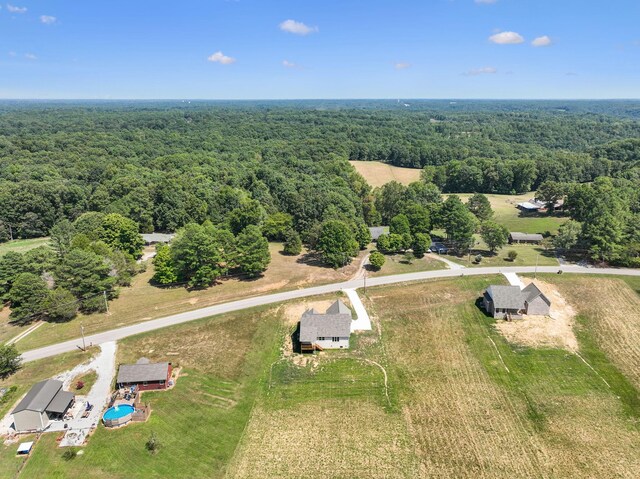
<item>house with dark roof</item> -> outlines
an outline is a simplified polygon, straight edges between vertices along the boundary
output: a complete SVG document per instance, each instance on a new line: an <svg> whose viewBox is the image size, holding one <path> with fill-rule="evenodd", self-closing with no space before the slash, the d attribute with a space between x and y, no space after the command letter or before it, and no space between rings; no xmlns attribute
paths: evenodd
<svg viewBox="0 0 640 479"><path fill-rule="evenodd" d="M302 316L300 322L299 339L302 352L309 352L317 350L332 349L348 349L351 330L352 317L350 309L339 299L329 307L325 313L319 313L312 309L305 311Z"/></svg>
<svg viewBox="0 0 640 479"><path fill-rule="evenodd" d="M17 432L42 431L46 429L50 424L51 420L62 419L75 400L74 394L63 390L63 383L57 380L49 379L35 384L13 410L14 428Z"/></svg>
<svg viewBox="0 0 640 479"><path fill-rule="evenodd" d="M483 293L483 305L485 310L495 318L520 319L525 315L548 315L550 311L551 302L533 282L523 289L518 286L512 286L492 285Z"/></svg>
<svg viewBox="0 0 640 479"><path fill-rule="evenodd" d="M529 244L540 244L543 240L543 236L540 234L529 234L518 232L511 232L509 236L509 244L518 244L522 243Z"/></svg>
<svg viewBox="0 0 640 479"><path fill-rule="evenodd" d="M172 364L168 362L160 363L152 363L146 358L141 358L134 364L123 364L119 366L118 374L116 382L118 388L126 388L134 386L140 391L166 389L168 386L172 373Z"/></svg>

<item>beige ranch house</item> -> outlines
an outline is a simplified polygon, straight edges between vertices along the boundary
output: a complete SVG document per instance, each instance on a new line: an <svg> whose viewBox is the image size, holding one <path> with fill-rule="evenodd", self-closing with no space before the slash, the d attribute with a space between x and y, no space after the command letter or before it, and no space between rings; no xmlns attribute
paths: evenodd
<svg viewBox="0 0 640 479"><path fill-rule="evenodd" d="M513 286L491 285L485 292L483 296L483 304L484 308L489 314L495 318L504 319L520 319L525 315L548 315L550 311L551 302L534 283L530 283L528 286L521 290L519 286Z"/></svg>
<svg viewBox="0 0 640 479"><path fill-rule="evenodd" d="M301 317L299 337L302 352L312 352L316 350L333 349L348 349L351 330L352 317L350 309L339 299L329 307L325 313L319 313L312 309L305 311Z"/></svg>

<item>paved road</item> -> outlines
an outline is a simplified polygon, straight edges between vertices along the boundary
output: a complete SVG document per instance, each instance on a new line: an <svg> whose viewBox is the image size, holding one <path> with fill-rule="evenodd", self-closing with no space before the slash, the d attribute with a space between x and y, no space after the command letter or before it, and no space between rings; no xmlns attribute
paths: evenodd
<svg viewBox="0 0 640 479"><path fill-rule="evenodd" d="M116 341L130 336L155 330L215 315L237 311L249 308L312 296L333 293L346 289L363 288L363 280L358 279L303 289L249 298L199 309L107 331L86 337L86 343L99 344L110 341ZM366 278L367 286L378 286L419 280L481 275L490 275L508 273L534 273L536 266L524 266L522 267L496 267L468 268L461 270L438 270L372 278ZM640 269L590 268L573 265L537 267L538 273L556 273L560 268L564 273L603 274L634 276L640 276ZM49 357L75 350L81 343L81 338L71 340L29 351L23 353L23 360L26 362Z"/></svg>

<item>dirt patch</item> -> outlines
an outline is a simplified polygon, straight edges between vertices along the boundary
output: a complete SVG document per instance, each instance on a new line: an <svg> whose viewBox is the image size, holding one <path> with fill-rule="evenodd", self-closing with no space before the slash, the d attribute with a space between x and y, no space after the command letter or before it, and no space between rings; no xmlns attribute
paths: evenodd
<svg viewBox="0 0 640 479"><path fill-rule="evenodd" d="M336 300L304 300L299 302L287 304L284 310L284 317L287 325L294 325L298 323L303 313L307 310L312 308L319 312L324 312Z"/></svg>
<svg viewBox="0 0 640 479"><path fill-rule="evenodd" d="M573 329L576 312L560 293L554 285L537 280L534 282L539 288L551 301L550 316L527 316L523 319L510 322L498 320L496 324L497 328L509 342L532 347L546 347L563 348L573 352L578 351L578 342ZM528 278L522 278L523 284L527 285L533 281Z"/></svg>

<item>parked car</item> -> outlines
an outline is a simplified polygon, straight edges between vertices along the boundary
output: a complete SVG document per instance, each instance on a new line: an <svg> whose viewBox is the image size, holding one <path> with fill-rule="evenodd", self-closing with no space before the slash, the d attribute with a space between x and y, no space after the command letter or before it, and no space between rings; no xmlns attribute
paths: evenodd
<svg viewBox="0 0 640 479"><path fill-rule="evenodd" d="M431 252L439 254L446 254L448 253L448 249L443 243L435 242L431 244L430 249Z"/></svg>

